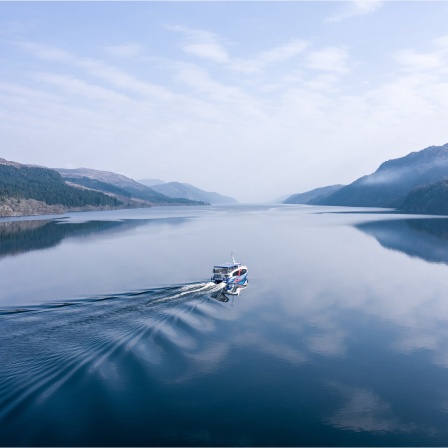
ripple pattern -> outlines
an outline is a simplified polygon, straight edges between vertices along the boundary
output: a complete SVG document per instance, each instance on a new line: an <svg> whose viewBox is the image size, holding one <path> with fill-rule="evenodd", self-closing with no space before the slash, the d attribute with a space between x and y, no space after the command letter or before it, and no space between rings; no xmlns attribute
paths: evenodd
<svg viewBox="0 0 448 448"><path fill-rule="evenodd" d="M193 283L183 285L117 294L112 296L96 297L24 308L8 308L0 310L2 341L0 348L0 429L0 436L5 436L13 444L35 444L36 439L23 437L16 439L20 426L26 425L36 412L61 390L68 391L74 384L79 385L93 377L98 377L103 387L120 389L126 381L133 379L125 372L130 363L150 376L158 376L159 381L175 381L188 370L188 353L194 353L202 342L204 334L212 330L216 321L225 305L209 298L218 287L211 283Z"/></svg>

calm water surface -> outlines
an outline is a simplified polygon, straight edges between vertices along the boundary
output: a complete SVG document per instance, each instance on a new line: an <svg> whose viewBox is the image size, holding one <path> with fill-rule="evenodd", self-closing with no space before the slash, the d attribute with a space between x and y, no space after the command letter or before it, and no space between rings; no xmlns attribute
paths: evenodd
<svg viewBox="0 0 448 448"><path fill-rule="evenodd" d="M0 220L0 445L8 446L447 446L448 438L448 219L399 215L379 210L293 206L241 206L237 207L160 208ZM229 261L231 251L249 267L249 285L239 296L226 299L216 293L218 288L208 281L213 264Z"/></svg>

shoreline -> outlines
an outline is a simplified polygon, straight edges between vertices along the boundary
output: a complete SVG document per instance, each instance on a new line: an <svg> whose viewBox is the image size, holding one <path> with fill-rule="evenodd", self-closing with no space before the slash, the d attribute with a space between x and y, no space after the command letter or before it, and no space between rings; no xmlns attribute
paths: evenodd
<svg viewBox="0 0 448 448"><path fill-rule="evenodd" d="M94 206L90 205L82 207L66 207L59 204L51 205L32 199L19 199L8 198L0 202L0 220L7 218L30 218L51 215L61 215L66 213L77 212L107 211L114 210L127 210L160 207L173 207L210 206L210 204L184 204L180 203L160 204L139 204L135 206L129 206L129 204L117 206Z"/></svg>

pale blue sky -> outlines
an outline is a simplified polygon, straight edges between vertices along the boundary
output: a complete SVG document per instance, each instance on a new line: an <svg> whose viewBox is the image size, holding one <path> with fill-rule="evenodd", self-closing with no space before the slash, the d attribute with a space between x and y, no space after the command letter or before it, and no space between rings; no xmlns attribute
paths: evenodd
<svg viewBox="0 0 448 448"><path fill-rule="evenodd" d="M113 171L135 178L157 178L189 182L203 189L233 196L242 201L262 201L334 183L347 183L374 170L385 160L448 141L448 1L359 1L343 2L301 1L139 2L0 2L0 158L55 167L87 167Z"/></svg>

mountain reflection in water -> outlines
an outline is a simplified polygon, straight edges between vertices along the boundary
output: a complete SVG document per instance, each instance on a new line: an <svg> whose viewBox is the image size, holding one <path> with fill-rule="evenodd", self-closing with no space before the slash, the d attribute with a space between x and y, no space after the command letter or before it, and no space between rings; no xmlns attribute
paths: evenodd
<svg viewBox="0 0 448 448"><path fill-rule="evenodd" d="M177 218L135 219L114 220L110 221L96 220L84 222L66 222L62 219L45 220L11 221L0 222L0 257L25 253L30 251L47 249L57 246L65 239L70 237L85 238L95 234L109 234L128 231L144 225L156 225L165 224L176 225L184 223L187 218Z"/></svg>
<svg viewBox="0 0 448 448"><path fill-rule="evenodd" d="M369 222L355 225L356 228L374 237L385 248L402 252L412 257L416 257L432 263L441 263L448 264L448 219L440 218L418 218L414 219L403 219L383 221Z"/></svg>

